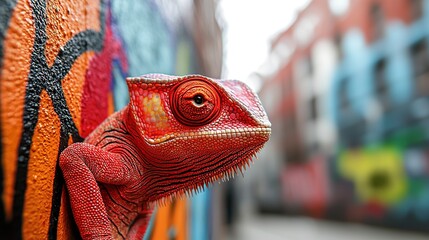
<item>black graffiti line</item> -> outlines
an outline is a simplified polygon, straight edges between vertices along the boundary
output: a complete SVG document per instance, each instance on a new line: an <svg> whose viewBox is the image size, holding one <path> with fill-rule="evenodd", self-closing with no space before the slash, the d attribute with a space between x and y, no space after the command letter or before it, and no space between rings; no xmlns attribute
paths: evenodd
<svg viewBox="0 0 429 240"><path fill-rule="evenodd" d="M64 182L62 173L59 167L58 160L55 169L55 175L53 185L52 199L51 201L52 205L51 209L49 226L48 233L48 239L52 240L57 239L57 231L59 212L60 214L61 201L63 186ZM63 150L67 147L68 143L68 135L65 130L61 127L60 136L58 157Z"/></svg>
<svg viewBox="0 0 429 240"><path fill-rule="evenodd" d="M42 90L46 90L53 104L54 109L60 120L62 131L67 139L70 134L74 142L78 141L82 141L67 105L61 83L64 78L68 73L76 59L85 52L90 51L100 51L103 47L103 42L105 27L105 12L106 8L103 0L100 5L100 31L88 30L79 33L72 37L61 49L56 58L52 67L48 66L45 54L46 38L46 0L31 0L31 4L35 26L35 33L33 50L31 58L30 71L26 88L25 102L23 114L23 128L18 151L18 158L13 207L13 217L12 222L16 239L22 239L22 222L25 191L27 186L26 183L31 142L38 119L40 104L40 95ZM61 183L60 174L56 174L54 181L54 188L52 199L54 201L52 205L49 232L49 239L57 228L59 210L61 198L58 194L61 194L62 185ZM61 143L65 139L60 139ZM57 167L56 171L60 171Z"/></svg>

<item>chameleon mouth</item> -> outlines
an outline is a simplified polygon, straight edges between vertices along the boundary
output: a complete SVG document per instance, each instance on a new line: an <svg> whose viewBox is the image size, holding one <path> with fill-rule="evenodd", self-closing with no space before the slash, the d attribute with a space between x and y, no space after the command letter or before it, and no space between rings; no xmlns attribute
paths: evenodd
<svg viewBox="0 0 429 240"><path fill-rule="evenodd" d="M173 140L187 140L201 138L210 138L214 139L219 138L238 138L236 137L245 138L249 138L257 136L265 136L263 135L269 136L271 133L271 127L260 127L258 128L242 128L219 130L211 130L199 132L187 132L175 134L171 134L158 138L152 139L148 139L149 144L158 144Z"/></svg>

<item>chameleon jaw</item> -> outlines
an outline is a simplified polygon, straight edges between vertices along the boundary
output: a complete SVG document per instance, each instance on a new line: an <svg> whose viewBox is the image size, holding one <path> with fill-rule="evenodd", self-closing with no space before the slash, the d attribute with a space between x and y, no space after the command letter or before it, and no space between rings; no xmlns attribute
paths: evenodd
<svg viewBox="0 0 429 240"><path fill-rule="evenodd" d="M238 128L218 130L213 130L198 132L193 132L193 131L175 134L168 134L162 137L153 139L147 139L148 143L153 144L160 144L164 143L168 141L177 140L187 140L201 138L211 138L215 139L218 138L222 138L226 139L240 137L240 138L247 137L262 136L264 135L269 136L271 133L271 127L259 127L257 128Z"/></svg>
<svg viewBox="0 0 429 240"><path fill-rule="evenodd" d="M248 149L242 151L243 155L242 157L233 161L233 164L227 167L220 168L216 171L213 171L212 174L200 178L198 182L191 183L190 185L182 186L180 188L176 189L168 194L164 195L159 198L150 200L146 203L148 207L165 206L170 203L177 199L184 199L195 195L214 185L217 181L220 184L234 178L239 172L244 178L244 171L251 166L255 157L257 160L257 153L263 148L263 144L256 147L251 151Z"/></svg>

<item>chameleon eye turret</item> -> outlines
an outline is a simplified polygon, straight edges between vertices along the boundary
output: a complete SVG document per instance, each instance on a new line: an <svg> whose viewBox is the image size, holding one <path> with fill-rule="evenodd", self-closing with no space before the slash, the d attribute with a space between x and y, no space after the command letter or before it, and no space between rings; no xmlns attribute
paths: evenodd
<svg viewBox="0 0 429 240"><path fill-rule="evenodd" d="M221 107L221 99L215 87L205 80L195 77L197 78L191 78L185 81L175 88L174 88L170 98L170 102L174 116L183 124L189 126L201 126L210 123L218 117Z"/></svg>

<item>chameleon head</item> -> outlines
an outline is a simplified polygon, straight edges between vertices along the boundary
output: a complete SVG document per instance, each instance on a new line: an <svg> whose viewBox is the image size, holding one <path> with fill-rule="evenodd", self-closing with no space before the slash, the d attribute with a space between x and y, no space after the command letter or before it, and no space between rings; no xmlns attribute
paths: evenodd
<svg viewBox="0 0 429 240"><path fill-rule="evenodd" d="M180 77L157 74L153 74L127 79L130 92L130 120L135 127L136 131L131 133L138 139L143 139L139 144L147 161L143 162L145 173L148 201L155 201L168 198L198 189L221 178L229 177L238 171L244 170L258 150L260 150L269 137L271 130L271 125L265 112L257 96L244 83L233 80L216 80L198 75Z"/></svg>

